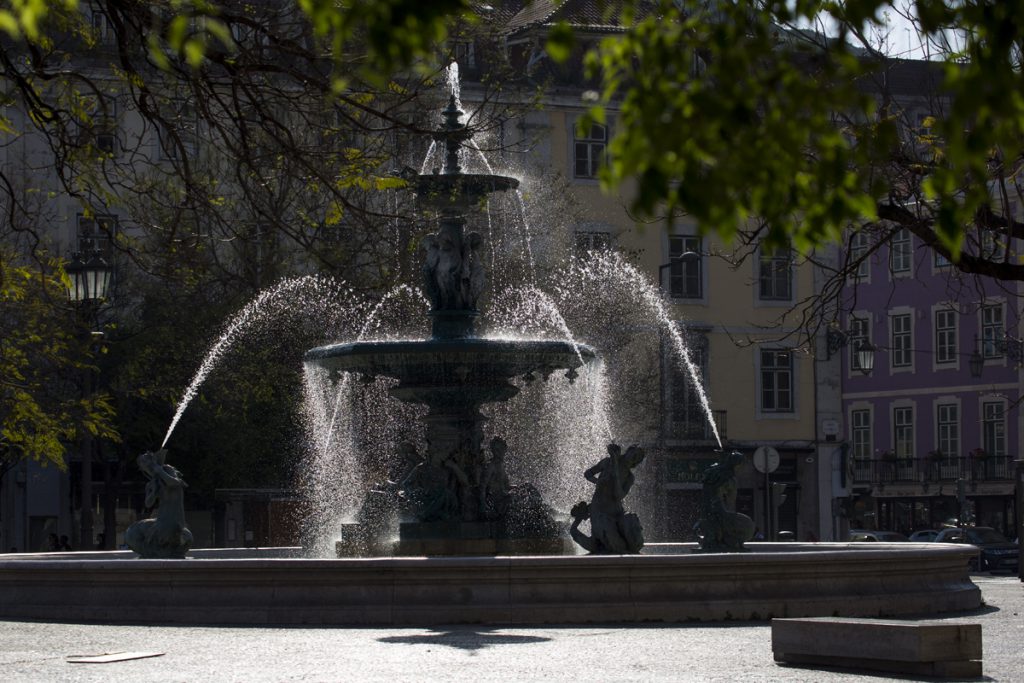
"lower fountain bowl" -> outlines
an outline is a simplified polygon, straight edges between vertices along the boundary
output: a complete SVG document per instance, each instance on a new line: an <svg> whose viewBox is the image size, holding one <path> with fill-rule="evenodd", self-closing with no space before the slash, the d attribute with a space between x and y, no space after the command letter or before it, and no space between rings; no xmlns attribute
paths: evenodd
<svg viewBox="0 0 1024 683"><path fill-rule="evenodd" d="M296 558L299 549L195 550L187 560L140 560L128 552L9 555L0 559L0 618L120 623L378 625L598 623L745 620L807 616L907 616L971 610L981 606L981 593L967 575L972 548L938 544L750 543L753 552L738 554L692 554L693 544L653 544L642 556L554 556L326 559Z"/></svg>

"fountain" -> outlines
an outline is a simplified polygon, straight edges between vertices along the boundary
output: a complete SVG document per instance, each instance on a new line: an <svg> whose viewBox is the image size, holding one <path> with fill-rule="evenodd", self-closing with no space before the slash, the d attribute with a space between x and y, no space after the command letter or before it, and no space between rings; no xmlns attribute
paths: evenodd
<svg viewBox="0 0 1024 683"><path fill-rule="evenodd" d="M593 348L569 340L486 338L475 332L484 281L480 235L466 231L466 216L489 194L517 189L517 180L495 174L461 174L458 149L471 136L452 97L435 141L445 147L444 173L408 175L422 209L439 214L439 231L425 240L424 285L430 303L431 337L417 340L358 340L311 349L306 361L338 382L334 412L325 416L330 440L345 385L379 386L421 418L426 452L410 441L397 448L409 465L398 486L378 491L403 519L390 552L368 557L308 557L298 548L191 550L186 559L138 559L129 551L0 555L0 618L150 623L400 625L470 623L499 624L680 621L767 618L773 616L901 616L967 610L980 606L980 592L967 575L972 548L940 544L746 543L747 552L720 552L746 537L748 524L728 508L729 474L735 460L724 461L717 492L701 524L721 530L714 543L648 543L641 554L555 554L569 535L596 551L636 551L640 524L604 496L576 507L571 530L554 522L535 488L528 483L511 486L502 471L506 451L516 454L515 439L533 425L507 425L485 445L485 420L480 407L501 408L533 379L565 384L599 361ZM590 273L606 280L640 277L623 261L609 261L612 267ZM644 303L666 322L669 318L657 296L645 289ZM668 339L684 362L691 366L682 338L673 325ZM577 527L594 513L604 518L588 537ZM140 536L164 523L160 517L138 528ZM628 467L640 465L644 453L633 449ZM366 523L348 529L366 541ZM602 467L594 467L587 476L598 482ZM612 518L622 538L606 532ZM533 524L512 524L526 516ZM571 476L583 480L583 467Z"/></svg>
<svg viewBox="0 0 1024 683"><path fill-rule="evenodd" d="M410 176L409 180L421 208L439 214L439 230L424 240L423 285L431 303L432 337L423 341L358 341L311 349L305 360L335 373L357 373L366 382L383 376L398 381L388 392L400 401L425 405L426 453L404 480L401 500L413 518L401 524L397 555L456 555L516 552L562 551L562 534L544 509L534 488L526 483L508 490L487 490L485 473L496 457L487 462L484 452L481 405L510 400L519 390L510 379L540 376L546 381L558 371L572 382L579 366L595 358L592 348L566 341L495 339L476 336L475 325L486 280L481 235L466 231L466 216L491 193L517 189L519 180L499 175L463 173L459 163L460 149L473 132L464 125L453 93L434 139L444 147L443 172ZM343 554L366 546L366 536L383 534L385 529L363 530L351 524L347 531L358 543ZM527 529L511 527L510 519L533 519Z"/></svg>

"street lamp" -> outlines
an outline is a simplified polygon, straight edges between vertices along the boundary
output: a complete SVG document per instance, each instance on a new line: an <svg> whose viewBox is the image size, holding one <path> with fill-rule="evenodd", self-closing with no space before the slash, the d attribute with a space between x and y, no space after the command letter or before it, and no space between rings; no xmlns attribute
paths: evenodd
<svg viewBox="0 0 1024 683"><path fill-rule="evenodd" d="M101 302L106 299L111 281L113 269L106 261L98 250L94 250L88 261L84 261L80 253L74 254L72 261L64 268L70 279L68 290L69 300L77 305L79 315L89 339L103 334L92 329L95 325L95 317ZM86 431L81 441L81 482L80 549L90 549L93 541L92 497L92 457L93 441ZM91 371L87 368L83 370L83 394L88 397L93 391Z"/></svg>
<svg viewBox="0 0 1024 683"><path fill-rule="evenodd" d="M831 359L836 352L845 347L851 342L856 341L855 351L856 357L856 368L865 376L870 374L874 368L875 353L877 349L868 339L862 338L858 340L854 333L842 331L836 322L832 322L826 332L826 343L827 359Z"/></svg>
<svg viewBox="0 0 1024 683"><path fill-rule="evenodd" d="M984 358L979 351L978 340L977 334L975 337L974 351L970 354L968 361L968 368L971 377L976 379L981 377L984 366Z"/></svg>
<svg viewBox="0 0 1024 683"><path fill-rule="evenodd" d="M673 258L670 262L659 266L659 286L665 289L665 271L668 270L670 275L669 288L669 296L678 297L675 293L671 291L671 277L675 274L683 278L684 276L682 269L685 265L693 264L698 268L700 267L702 254L694 251L687 251ZM701 276L698 269L697 277L699 282ZM677 268L679 272L675 272Z"/></svg>
<svg viewBox="0 0 1024 683"><path fill-rule="evenodd" d="M866 340L862 340L856 348L858 364L858 368L863 375L868 375L872 372L874 364L876 347Z"/></svg>
<svg viewBox="0 0 1024 683"><path fill-rule="evenodd" d="M113 269L103 258L99 251L95 249L87 262L83 261L81 253L74 253L71 263L64 268L72 281L68 291L69 300L87 306L96 304L106 298L111 280Z"/></svg>

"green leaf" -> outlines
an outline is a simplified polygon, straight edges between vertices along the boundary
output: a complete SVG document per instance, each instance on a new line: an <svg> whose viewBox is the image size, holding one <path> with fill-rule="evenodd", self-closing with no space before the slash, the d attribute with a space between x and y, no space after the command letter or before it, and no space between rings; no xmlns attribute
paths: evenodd
<svg viewBox="0 0 1024 683"><path fill-rule="evenodd" d="M575 33L566 21L559 21L549 32L546 44L546 51L550 58L558 63L562 63L568 60L575 46Z"/></svg>

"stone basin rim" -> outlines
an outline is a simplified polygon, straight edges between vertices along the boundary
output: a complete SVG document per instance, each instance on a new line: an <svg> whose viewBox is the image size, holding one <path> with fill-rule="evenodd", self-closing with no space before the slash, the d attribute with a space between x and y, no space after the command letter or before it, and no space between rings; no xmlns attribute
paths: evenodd
<svg viewBox="0 0 1024 683"><path fill-rule="evenodd" d="M638 555L569 555L427 556L330 558L304 557L302 547L233 548L192 549L184 560L170 559L141 559L131 550L8 554L0 556L0 568L85 564L92 567L98 562L113 564L129 563L136 566L156 566L171 567L198 564L220 563L297 562L307 566L319 563L326 565L353 564L365 566L375 563L391 566L482 564L575 564L579 563L632 564L653 564L664 559L686 564L745 564L837 560L877 560L886 556L894 558L962 557L965 561L976 553L972 548L956 544L823 542L813 543L776 543L766 542L746 545L781 547L745 553L712 553L690 552L700 547L695 543L651 543Z"/></svg>
<svg viewBox="0 0 1024 683"><path fill-rule="evenodd" d="M794 551L732 554L663 554L647 555L357 558L329 559L269 556L216 558L199 549L192 560L138 559L129 551L11 555L0 559L0 618L74 622L239 625L427 626L445 624L587 624L762 620L771 616L916 616L973 610L981 606L980 589L969 580L967 561L974 551L963 547L858 547L842 544L806 544Z"/></svg>

